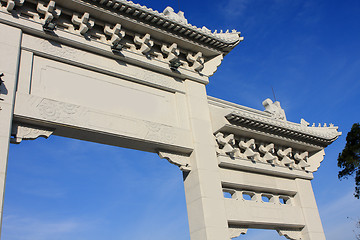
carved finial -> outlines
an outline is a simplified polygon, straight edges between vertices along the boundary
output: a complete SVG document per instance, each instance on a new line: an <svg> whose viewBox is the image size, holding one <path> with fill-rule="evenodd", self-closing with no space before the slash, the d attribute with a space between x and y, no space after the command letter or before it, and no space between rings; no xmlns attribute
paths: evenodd
<svg viewBox="0 0 360 240"><path fill-rule="evenodd" d="M46 7L44 3L39 2L37 6L37 11L40 13L45 15L44 19L44 23L47 22L51 22L54 18L58 18L59 17L61 13L61 9L56 9L55 6L55 1L50 1Z"/></svg>
<svg viewBox="0 0 360 240"><path fill-rule="evenodd" d="M187 60L192 64L191 68L198 72L202 70L204 67L204 59L201 52L196 53L194 56L189 53L187 56Z"/></svg>
<svg viewBox="0 0 360 240"><path fill-rule="evenodd" d="M280 103L281 102L277 101L273 102L272 100L268 98L269 99L264 100L263 103L262 103L265 108L265 110L264 111L269 113L272 114L273 118L282 120L286 120L286 118L285 111L281 108Z"/></svg>
<svg viewBox="0 0 360 240"><path fill-rule="evenodd" d="M80 34L85 35L87 31L93 27L95 23L94 21L90 19L90 14L86 12L83 14L84 15L80 17L80 15L76 14L73 15L72 19L72 23L79 26L79 28Z"/></svg>
<svg viewBox="0 0 360 240"><path fill-rule="evenodd" d="M154 44L154 43L150 38L150 34L147 34L141 38L140 35L136 34L134 38L134 42L136 45L140 45L140 47L139 51L144 54L146 54L150 51Z"/></svg>
<svg viewBox="0 0 360 240"><path fill-rule="evenodd" d="M301 119L300 124L303 126L309 126L310 124L310 123L303 119Z"/></svg>
<svg viewBox="0 0 360 240"><path fill-rule="evenodd" d="M15 6L22 6L24 4L25 0L5 0L3 1L7 2L6 8L8 12L12 12Z"/></svg>
<svg viewBox="0 0 360 240"><path fill-rule="evenodd" d="M121 24L117 23L112 29L111 26L112 25L106 24L104 28L104 33L109 36L111 37L110 41L112 45L118 44L120 41L125 35L125 31L121 30Z"/></svg>
<svg viewBox="0 0 360 240"><path fill-rule="evenodd" d="M174 12L174 9L169 6L164 9L163 14L171 20L172 20L178 23L186 24L188 23L187 20L184 15L184 12L180 11L177 13Z"/></svg>

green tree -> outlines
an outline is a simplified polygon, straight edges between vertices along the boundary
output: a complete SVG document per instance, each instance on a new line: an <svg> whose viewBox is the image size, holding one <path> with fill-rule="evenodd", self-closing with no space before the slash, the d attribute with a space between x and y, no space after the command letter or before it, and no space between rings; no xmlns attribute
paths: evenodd
<svg viewBox="0 0 360 240"><path fill-rule="evenodd" d="M358 200L360 196L360 123L355 123L352 127L346 138L346 144L344 150L339 154L338 161L338 167L343 169L338 173L338 177L340 180L344 178L348 178L349 176L353 176L355 173L355 191L354 195Z"/></svg>

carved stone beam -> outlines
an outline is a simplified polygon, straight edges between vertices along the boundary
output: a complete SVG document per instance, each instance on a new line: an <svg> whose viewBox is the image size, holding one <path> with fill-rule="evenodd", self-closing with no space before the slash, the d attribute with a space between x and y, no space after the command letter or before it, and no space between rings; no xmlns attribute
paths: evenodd
<svg viewBox="0 0 360 240"><path fill-rule="evenodd" d="M302 236L301 231L297 230L276 230L280 236L284 236L286 239L295 240L302 240Z"/></svg>
<svg viewBox="0 0 360 240"><path fill-rule="evenodd" d="M75 25L79 26L79 28L80 34L85 35L87 31L93 27L95 23L95 21L91 19L90 18L90 14L86 12L82 15L84 16L77 15L79 14L74 14L72 17L72 23Z"/></svg>
<svg viewBox="0 0 360 240"><path fill-rule="evenodd" d="M121 24L117 23L112 29L111 26L112 25L106 24L104 28L104 33L109 36L111 37L110 41L112 45L114 45L120 42L120 41L125 35L125 31L121 30Z"/></svg>
<svg viewBox="0 0 360 240"><path fill-rule="evenodd" d="M136 34L134 38L134 42L136 45L140 45L140 49L139 50L141 53L146 54L150 51L154 44L154 43L150 38L150 34L146 34L145 36L141 38L139 34Z"/></svg>
<svg viewBox="0 0 360 240"><path fill-rule="evenodd" d="M193 56L193 55L189 53L187 56L187 60L192 64L191 68L196 71L199 72L204 68L204 59L201 52L198 52L198 53Z"/></svg>
<svg viewBox="0 0 360 240"><path fill-rule="evenodd" d="M15 143L18 144L23 140L33 140L39 137L41 137L48 138L53 132L53 130L47 129L40 127L26 124L14 123L12 127L12 133L11 131L12 138L10 139L11 143Z"/></svg>
<svg viewBox="0 0 360 240"><path fill-rule="evenodd" d="M46 7L44 3L39 2L37 6L37 11L40 13L45 15L44 22L51 22L54 18L58 18L59 17L61 13L61 9L56 9L55 6L55 1L50 1Z"/></svg>
<svg viewBox="0 0 360 240"><path fill-rule="evenodd" d="M165 60L171 62L169 63L178 61L178 57L180 53L179 48L178 50L177 45L178 44L174 43L170 46L162 45L161 50L167 57L166 56Z"/></svg>
<svg viewBox="0 0 360 240"><path fill-rule="evenodd" d="M246 234L248 229L247 228L237 227L229 227L230 236L230 240L231 239L238 237L243 234Z"/></svg>
<svg viewBox="0 0 360 240"><path fill-rule="evenodd" d="M8 3L7 4L6 8L8 12L12 12L15 6L22 6L24 4L25 0L3 0Z"/></svg>
<svg viewBox="0 0 360 240"><path fill-rule="evenodd" d="M191 171L190 161L189 156L182 154L171 152L170 152L159 150L158 153L159 157L163 159L166 159L171 163L179 167L181 171L182 171L186 172Z"/></svg>

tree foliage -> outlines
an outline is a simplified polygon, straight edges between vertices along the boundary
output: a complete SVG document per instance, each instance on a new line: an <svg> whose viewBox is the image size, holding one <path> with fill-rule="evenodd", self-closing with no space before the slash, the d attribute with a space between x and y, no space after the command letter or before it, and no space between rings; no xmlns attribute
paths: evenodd
<svg viewBox="0 0 360 240"><path fill-rule="evenodd" d="M355 191L354 196L359 199L360 195L360 123L355 123L352 127L346 138L346 144L344 150L339 154L338 161L338 167L343 169L338 173L338 177L340 180L344 178L348 178L349 176L353 176L355 173Z"/></svg>

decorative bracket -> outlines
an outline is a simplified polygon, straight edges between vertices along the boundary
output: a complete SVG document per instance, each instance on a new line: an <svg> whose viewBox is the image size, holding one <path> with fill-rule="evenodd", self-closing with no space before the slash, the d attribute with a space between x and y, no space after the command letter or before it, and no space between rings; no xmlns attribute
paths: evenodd
<svg viewBox="0 0 360 240"><path fill-rule="evenodd" d="M11 135L12 137L10 140L11 143L19 144L22 140L33 140L39 138L37 137L41 137L48 138L53 132L53 130L46 129L41 127L19 123L14 123L12 127Z"/></svg>
<svg viewBox="0 0 360 240"><path fill-rule="evenodd" d="M81 35L85 35L87 31L93 27L95 23L95 21L91 19L90 18L90 14L86 12L82 15L84 16L79 17L81 16L77 14L74 14L72 17L72 23L79 26L79 30Z"/></svg>
<svg viewBox="0 0 360 240"><path fill-rule="evenodd" d="M295 240L302 240L302 236L301 231L297 230L276 230L280 236L284 236L286 239Z"/></svg>
<svg viewBox="0 0 360 240"><path fill-rule="evenodd" d="M237 227L229 227L230 236L230 240L231 239L238 237L243 234L246 234L248 229L247 228Z"/></svg>
<svg viewBox="0 0 360 240"><path fill-rule="evenodd" d="M159 150L158 153L159 157L163 159L166 159L171 163L179 167L181 171L187 172L191 171L190 160L188 155L170 152Z"/></svg>
<svg viewBox="0 0 360 240"><path fill-rule="evenodd" d="M292 148L286 148L285 150L279 149L277 152L278 156L282 157L281 158L281 163L288 166L293 167L295 163L290 157L292 156Z"/></svg>
<svg viewBox="0 0 360 240"><path fill-rule="evenodd" d="M113 46L119 43L121 39L125 36L125 31L121 30L121 24L117 23L113 28L108 24L105 25L104 29L104 33L112 38L110 40L112 46Z"/></svg>
<svg viewBox="0 0 360 240"><path fill-rule="evenodd" d="M199 72L204 68L204 59L201 52L196 53L194 56L189 53L187 56L187 60L192 64L191 68L196 71Z"/></svg>
<svg viewBox="0 0 360 240"><path fill-rule="evenodd" d="M220 65L223 59L223 54L221 54L217 56L209 60L208 60L204 63L204 67L201 72L203 74L210 77L211 76L217 71L217 69Z"/></svg>
<svg viewBox="0 0 360 240"><path fill-rule="evenodd" d="M140 47L139 51L144 54L146 55L151 49L153 47L154 43L151 39L150 41L150 34L147 33L143 38L140 38L140 35L136 34L134 38L134 42L136 45L140 45Z"/></svg>
<svg viewBox="0 0 360 240"><path fill-rule="evenodd" d="M178 50L177 45L178 44L174 43L170 46L162 45L161 50L167 57L164 59L170 63L170 68L173 70L177 70L177 68L181 66L181 64L178 58L178 57L180 53L179 48Z"/></svg>
<svg viewBox="0 0 360 240"><path fill-rule="evenodd" d="M39 2L37 6L37 11L40 13L45 15L44 20L44 24L49 23L55 18L57 18L59 17L61 13L61 9L56 9L55 6L55 0L54 2L53 0L49 2L47 6L45 6L45 4Z"/></svg>
<svg viewBox="0 0 360 240"><path fill-rule="evenodd" d="M15 6L22 6L24 4L25 0L5 0L3 1L7 2L7 6L6 7L8 12L12 12Z"/></svg>
<svg viewBox="0 0 360 240"><path fill-rule="evenodd" d="M305 169L305 168L310 166L307 161L309 153L306 151L302 153L301 154L297 153L294 155L294 159L298 161L298 166L303 169Z"/></svg>
<svg viewBox="0 0 360 240"><path fill-rule="evenodd" d="M305 167L305 171L306 170L310 172L316 172L324 158L325 154L324 148L311 156L309 157L307 163L311 166Z"/></svg>

